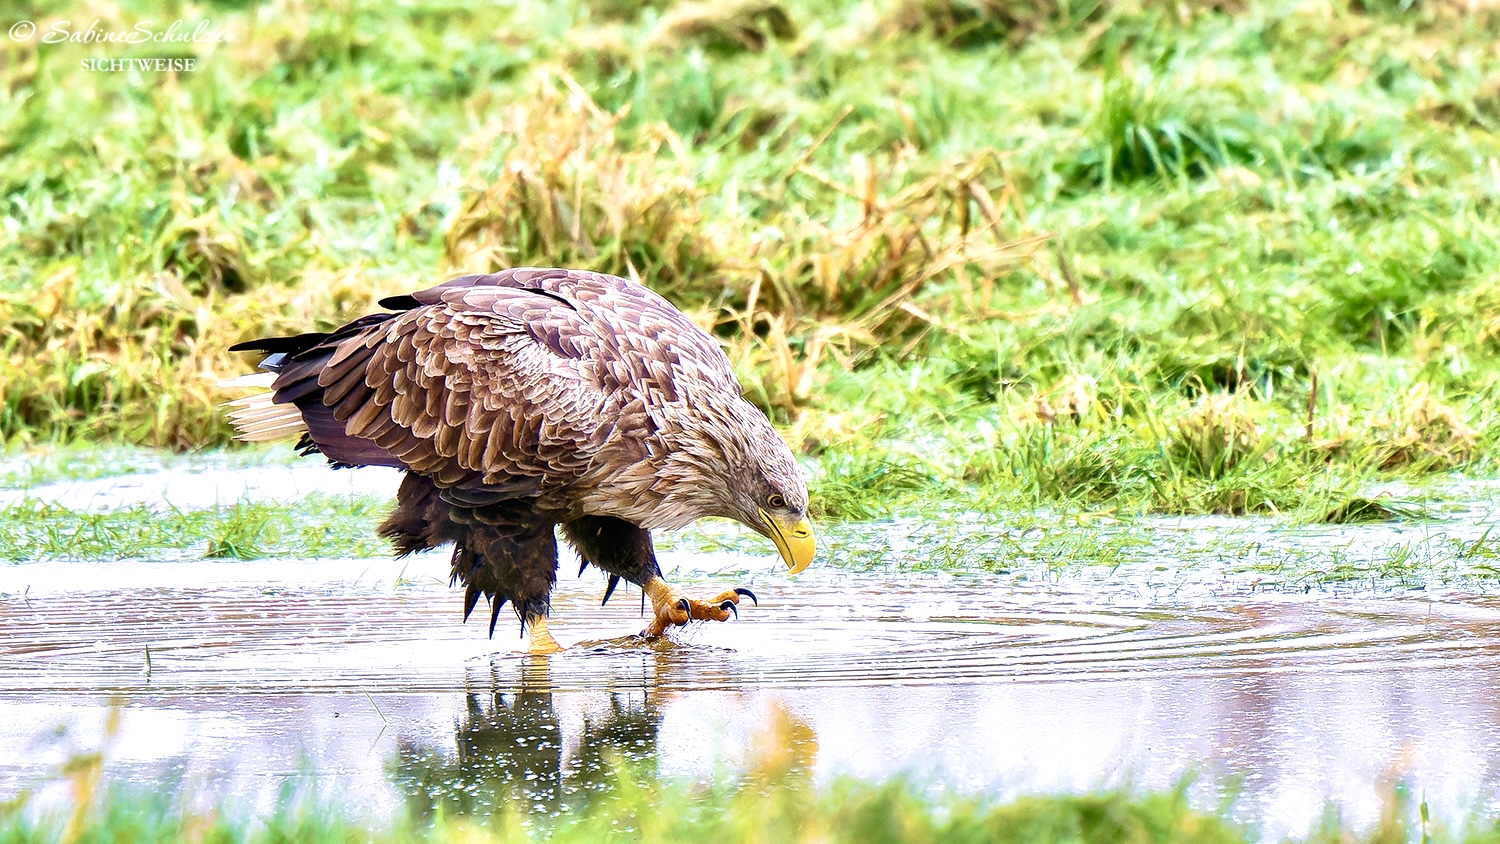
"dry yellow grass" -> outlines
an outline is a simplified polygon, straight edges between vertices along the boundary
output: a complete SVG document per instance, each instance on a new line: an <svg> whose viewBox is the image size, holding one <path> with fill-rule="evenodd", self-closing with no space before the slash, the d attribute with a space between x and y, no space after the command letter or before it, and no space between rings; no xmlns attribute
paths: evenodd
<svg viewBox="0 0 1500 844"><path fill-rule="evenodd" d="M891 338L906 341L933 327L992 316L993 279L1027 259L1046 237L1025 232L1016 214L1019 205L998 154L989 150L946 162L930 173L918 169L907 153L878 163L856 156L838 176L815 170L804 155L785 175L785 181L804 180L825 203L794 200L782 185L780 202L754 217L720 206L709 223L699 209L708 203L736 203L736 197L708 196L697 184L692 146L665 125L652 126L645 143L623 144L616 130L624 115L602 110L565 74L537 78L535 98L514 105L464 144L471 150L500 150L493 181L471 185L468 198L446 235L447 258L454 267L478 272L548 260L642 279L698 315L703 326L720 332L761 402L793 411L808 391L811 378L824 354L849 355ZM923 294L935 285L956 291L960 298L929 302Z"/></svg>
<svg viewBox="0 0 1500 844"><path fill-rule="evenodd" d="M1266 432L1257 418L1255 405L1241 394L1213 393L1202 397L1174 421L1168 450L1189 463L1198 473L1210 478L1220 477L1251 456L1264 453Z"/></svg>

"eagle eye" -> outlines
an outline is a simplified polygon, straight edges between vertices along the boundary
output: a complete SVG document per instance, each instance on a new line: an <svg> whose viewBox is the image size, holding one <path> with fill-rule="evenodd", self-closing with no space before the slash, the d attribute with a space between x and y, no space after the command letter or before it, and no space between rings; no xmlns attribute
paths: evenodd
<svg viewBox="0 0 1500 844"><path fill-rule="evenodd" d="M766 500L768 507L780 509L786 507L786 502L783 496L777 493L772 493Z"/></svg>

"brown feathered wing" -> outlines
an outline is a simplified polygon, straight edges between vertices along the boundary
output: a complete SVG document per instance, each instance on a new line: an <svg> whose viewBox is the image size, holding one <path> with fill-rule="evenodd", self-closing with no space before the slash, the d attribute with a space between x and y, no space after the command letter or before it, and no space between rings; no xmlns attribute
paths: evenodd
<svg viewBox="0 0 1500 844"><path fill-rule="evenodd" d="M492 275L462 277L431 289L381 302L402 312L366 317L332 333L239 345L274 352L265 364L276 372L274 402L295 404L303 416L310 445L339 463L399 465L429 477L457 501L476 504L555 493L565 499L568 486L581 480L606 448L617 462L644 459L665 407L690 401L693 391L739 391L729 363L714 341L658 295L622 278L578 271L518 269Z"/></svg>

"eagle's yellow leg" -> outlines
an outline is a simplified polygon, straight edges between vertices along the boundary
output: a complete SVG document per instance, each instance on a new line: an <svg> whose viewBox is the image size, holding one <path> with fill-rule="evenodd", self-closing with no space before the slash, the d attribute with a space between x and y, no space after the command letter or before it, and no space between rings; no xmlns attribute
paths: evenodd
<svg viewBox="0 0 1500 844"><path fill-rule="evenodd" d="M653 619L643 632L643 636L653 638L662 635L668 627L684 625L693 620L708 620L723 621L738 613L736 608L742 596L749 596L753 602L756 598L748 589L739 588L725 591L714 597L705 601L688 598L674 586L659 577L652 577L645 582L643 589L653 607Z"/></svg>
<svg viewBox="0 0 1500 844"><path fill-rule="evenodd" d="M543 655L561 652L563 648L548 631L545 617L533 617L528 624L529 640L528 653L535 655Z"/></svg>

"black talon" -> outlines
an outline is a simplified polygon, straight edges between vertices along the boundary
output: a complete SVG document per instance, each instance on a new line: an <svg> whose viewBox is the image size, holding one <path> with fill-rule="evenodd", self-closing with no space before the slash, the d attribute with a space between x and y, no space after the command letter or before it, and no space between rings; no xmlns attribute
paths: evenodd
<svg viewBox="0 0 1500 844"><path fill-rule="evenodd" d="M471 584L467 588L465 595L463 621L467 621L476 605L481 593L480 589L476 586Z"/></svg>
<svg viewBox="0 0 1500 844"><path fill-rule="evenodd" d="M691 606L686 598L682 598L677 602L675 606L683 611L691 621Z"/></svg>
<svg viewBox="0 0 1500 844"><path fill-rule="evenodd" d="M755 594L749 589L741 587L736 587L733 591L740 596L747 597L751 600L754 605L758 607L758 600Z"/></svg>
<svg viewBox="0 0 1500 844"><path fill-rule="evenodd" d="M738 616L737 607L734 602L727 599L720 604L720 609L732 612L737 620Z"/></svg>

